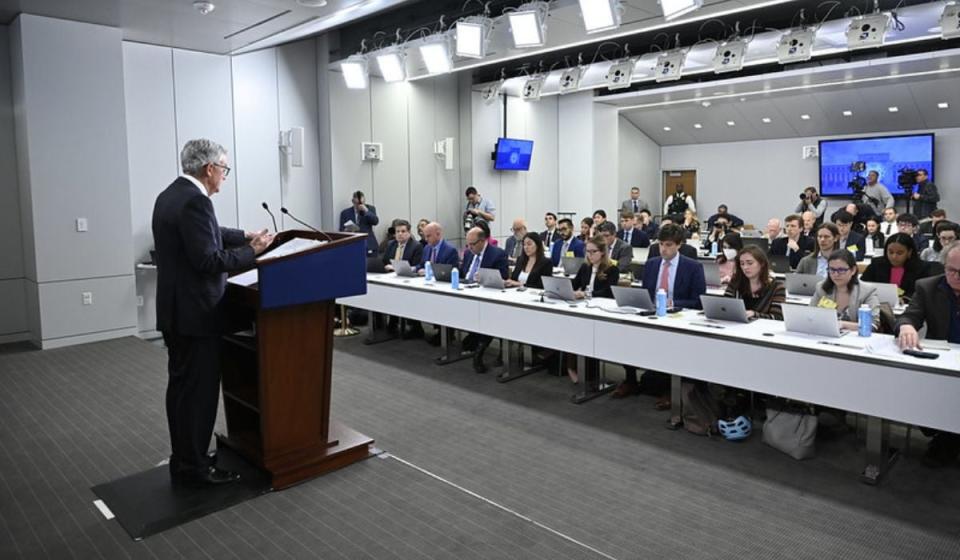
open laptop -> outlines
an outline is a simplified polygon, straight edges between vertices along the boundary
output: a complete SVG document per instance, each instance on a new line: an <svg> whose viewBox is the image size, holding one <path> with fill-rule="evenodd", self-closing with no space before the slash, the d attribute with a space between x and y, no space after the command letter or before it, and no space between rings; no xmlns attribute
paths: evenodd
<svg viewBox="0 0 960 560"><path fill-rule="evenodd" d="M770 255L769 258L771 271L775 273L786 274L791 273L790 257L783 255Z"/></svg>
<svg viewBox="0 0 960 560"><path fill-rule="evenodd" d="M391 259L391 264L397 276L408 277L413 277L417 276L416 271L411 266L408 261L404 260Z"/></svg>
<svg viewBox="0 0 960 560"><path fill-rule="evenodd" d="M769 253L769 242L768 238L764 237L741 237L744 246L752 245L758 247L766 253Z"/></svg>
<svg viewBox="0 0 960 560"><path fill-rule="evenodd" d="M784 305L782 308L784 319L785 331L790 332L837 338L846 334L840 328L836 310L824 308L795 305Z"/></svg>
<svg viewBox="0 0 960 560"><path fill-rule="evenodd" d="M646 311L655 311L655 306L651 299L647 290L643 288L638 288L615 286L611 286L612 291L617 307L606 310L617 313L636 314Z"/></svg>
<svg viewBox="0 0 960 560"><path fill-rule="evenodd" d="M376 256L367 257L366 262L366 269L368 273L386 273L385 266L380 257Z"/></svg>
<svg viewBox="0 0 960 560"><path fill-rule="evenodd" d="M438 263L432 263L432 267L436 281L445 282L451 282L451 273L454 265Z"/></svg>
<svg viewBox="0 0 960 560"><path fill-rule="evenodd" d="M502 290L505 286L504 281L499 270L490 268L480 268L477 272L477 279L481 287L498 289Z"/></svg>
<svg viewBox="0 0 960 560"><path fill-rule="evenodd" d="M572 286L572 280L568 278L543 276L542 279L544 287L543 296L549 298L562 300L571 302L576 299Z"/></svg>
<svg viewBox="0 0 960 560"><path fill-rule="evenodd" d="M786 274L785 279L787 295L808 296L812 296L816 290L816 285L822 280L817 274Z"/></svg>
<svg viewBox="0 0 960 560"><path fill-rule="evenodd" d="M562 257L561 262L565 275L570 276L574 276L577 274L585 259L581 257Z"/></svg>
<svg viewBox="0 0 960 560"><path fill-rule="evenodd" d="M701 295L700 298L705 317L709 319L745 323L752 321L757 317L748 318L743 300L736 298L732 298L720 296Z"/></svg>
<svg viewBox="0 0 960 560"><path fill-rule="evenodd" d="M702 262L706 286L711 287L718 287L722 286L719 264L715 262Z"/></svg>
<svg viewBox="0 0 960 560"><path fill-rule="evenodd" d="M876 288L878 297L881 303L886 303L893 309L899 305L899 299L898 288L895 284L889 283L870 283L861 281L860 284L868 286L872 286Z"/></svg>

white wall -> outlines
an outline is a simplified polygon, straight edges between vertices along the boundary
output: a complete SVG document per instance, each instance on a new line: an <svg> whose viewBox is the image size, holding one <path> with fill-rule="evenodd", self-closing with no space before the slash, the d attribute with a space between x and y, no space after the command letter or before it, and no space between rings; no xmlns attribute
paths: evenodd
<svg viewBox="0 0 960 560"><path fill-rule="evenodd" d="M732 213L760 227L771 217L782 217L794 210L798 201L798 195L805 186L818 185L819 164L817 159L802 160L802 146L816 145L818 140L844 137L816 137L661 147L661 168L666 169L697 169L698 214L703 218L713 213L719 204L726 203ZM955 155L960 152L960 129L936 129L935 178L941 193L941 207L946 209L951 219L960 219L960 198L953 192L953 185L960 183L960 161ZM830 199L829 213L850 201L844 199Z"/></svg>
<svg viewBox="0 0 960 560"><path fill-rule="evenodd" d="M655 210L659 206L660 194L660 168L661 150L660 146L647 136L624 117L619 118L618 138L619 174L617 208L622 201L627 199L630 189L635 186L640 188L640 198L651 205L651 210Z"/></svg>
<svg viewBox="0 0 960 560"><path fill-rule="evenodd" d="M24 246L28 318L33 342L46 347L125 335L135 331L135 300L123 85L121 31L113 28L21 14L13 23L11 39L19 188ZM88 220L88 232L76 232L76 218ZM83 291L93 293L93 305L81 305Z"/></svg>
<svg viewBox="0 0 960 560"><path fill-rule="evenodd" d="M9 30L7 26L0 26L0 177L4 178L0 185L0 253L3 257L0 261L0 310L0 341L12 341L26 338L28 329L24 285L24 268L20 216L20 199L18 186L14 120L11 81Z"/></svg>
<svg viewBox="0 0 960 560"><path fill-rule="evenodd" d="M457 148L461 140L458 77L453 75L412 82L389 84L372 77L370 88L363 90L347 90L338 71L327 71L321 83L321 131L327 118L330 129L330 179L321 174L323 189L329 189L333 206L330 216L333 222L323 224L330 229L336 227L340 210L349 206L352 191L361 190L366 194L368 202L376 206L381 223L376 229L378 240L382 240L390 221L395 218L411 219L413 225L420 218L437 220L443 225L448 238L456 238L458 233L461 181L458 159L452 170L444 169L443 162L433 154L433 143L441 138L452 137ZM383 143L383 160L376 162L362 161L361 144L364 140Z"/></svg>

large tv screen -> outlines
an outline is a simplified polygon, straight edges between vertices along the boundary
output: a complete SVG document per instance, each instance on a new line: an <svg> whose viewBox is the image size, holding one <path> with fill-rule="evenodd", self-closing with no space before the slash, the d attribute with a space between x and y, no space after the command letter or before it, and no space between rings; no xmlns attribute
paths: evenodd
<svg viewBox="0 0 960 560"><path fill-rule="evenodd" d="M852 169L861 168L859 176L865 179L869 171L878 171L879 181L895 196L904 194L904 189L897 183L902 169L913 170L924 169L928 171L930 182L934 181L934 133L926 134L833 140L824 140L819 142L820 180L820 191L822 196L839 196L850 197L852 193L850 184L859 174Z"/></svg>
<svg viewBox="0 0 960 560"><path fill-rule="evenodd" d="M533 140L528 140L505 138L499 138L497 142L494 158L494 168L498 170L511 170L524 171L529 170L530 166L533 146Z"/></svg>

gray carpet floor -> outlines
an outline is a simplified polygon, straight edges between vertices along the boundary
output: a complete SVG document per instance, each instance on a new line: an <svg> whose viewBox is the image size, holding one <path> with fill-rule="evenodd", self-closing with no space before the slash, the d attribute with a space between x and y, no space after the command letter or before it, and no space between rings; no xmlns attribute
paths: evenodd
<svg viewBox="0 0 960 560"><path fill-rule="evenodd" d="M441 368L431 363L436 351L421 341L394 342L368 347L357 338L336 341L333 409L335 418L374 438L385 454L288 490L266 495L136 543L113 521L106 521L94 506L91 486L150 468L169 454L162 403L165 384L165 351L153 343L125 339L42 352L19 346L0 347L0 558L533 558L706 558L863 559L960 558L960 469L929 470L919 465L920 438L879 489L857 482L862 452L853 429L821 444L816 459L800 463L763 445L758 437L736 444L665 430L665 413L656 412L647 396L618 401L603 398L578 406L567 402L573 388L566 379L537 374L506 385L472 371L468 361Z"/></svg>

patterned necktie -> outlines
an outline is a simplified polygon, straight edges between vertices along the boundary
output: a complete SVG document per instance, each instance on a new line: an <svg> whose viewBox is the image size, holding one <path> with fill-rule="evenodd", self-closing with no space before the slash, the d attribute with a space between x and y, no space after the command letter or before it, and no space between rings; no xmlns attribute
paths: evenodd
<svg viewBox="0 0 960 560"><path fill-rule="evenodd" d="M659 288L665 291L669 296L669 277L670 261L665 260L661 269L661 272L659 284Z"/></svg>
<svg viewBox="0 0 960 560"><path fill-rule="evenodd" d="M402 260L403 252L403 246L399 244L398 243L395 253L394 260L398 260L396 261Z"/></svg>
<svg viewBox="0 0 960 560"><path fill-rule="evenodd" d="M434 246L431 252L431 256L429 260L432 262L436 262L437 255L439 246L437 245L438 246Z"/></svg>
<svg viewBox="0 0 960 560"><path fill-rule="evenodd" d="M471 265L470 269L467 276L467 281L472 282L474 281L474 278L479 268L480 263L481 259L481 255L474 255Z"/></svg>

